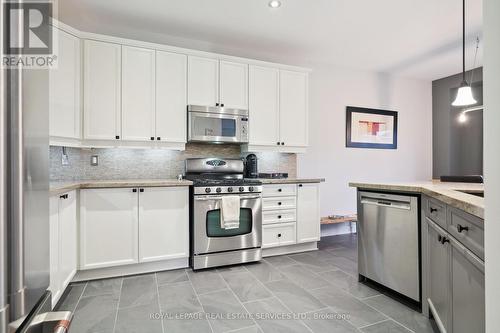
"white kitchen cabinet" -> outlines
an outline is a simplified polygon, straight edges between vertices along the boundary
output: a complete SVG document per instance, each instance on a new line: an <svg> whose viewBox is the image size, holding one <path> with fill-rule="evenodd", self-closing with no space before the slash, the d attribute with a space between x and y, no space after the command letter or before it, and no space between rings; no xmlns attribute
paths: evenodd
<svg viewBox="0 0 500 333"><path fill-rule="evenodd" d="M126 46L122 46L122 92L121 111L122 139L133 141L149 141L155 139L155 50Z"/></svg>
<svg viewBox="0 0 500 333"><path fill-rule="evenodd" d="M283 146L306 147L308 143L308 80L308 73L280 70L280 103L280 140Z"/></svg>
<svg viewBox="0 0 500 333"><path fill-rule="evenodd" d="M219 62L217 59L192 56L188 56L188 104L191 105L216 106L219 102Z"/></svg>
<svg viewBox="0 0 500 333"><path fill-rule="evenodd" d="M59 196L52 196L49 201L50 205L50 281L49 289L52 291L52 304L55 305L74 276L77 268L77 212L76 191L72 191Z"/></svg>
<svg viewBox="0 0 500 333"><path fill-rule="evenodd" d="M80 270L136 263L138 262L138 189L126 188L111 188L109 189L87 189L81 190L80 246Z"/></svg>
<svg viewBox="0 0 500 333"><path fill-rule="evenodd" d="M262 247L265 248L270 248L274 247L291 245L296 244L296 222L288 223L268 224L263 226Z"/></svg>
<svg viewBox="0 0 500 333"><path fill-rule="evenodd" d="M320 224L319 187L319 183L309 183L305 184L297 184L297 243L311 242L320 240Z"/></svg>
<svg viewBox="0 0 500 333"><path fill-rule="evenodd" d="M187 55L156 51L156 140L182 143L186 142L186 124L187 87Z"/></svg>
<svg viewBox="0 0 500 333"><path fill-rule="evenodd" d="M60 266L61 282L65 289L75 274L77 269L77 204L76 191L72 191L60 196L59 202L59 223L60 245Z"/></svg>
<svg viewBox="0 0 500 333"><path fill-rule="evenodd" d="M188 105L218 106L223 106L227 108L248 109L248 64L225 61L221 61L213 58L206 58L194 56L188 56Z"/></svg>
<svg viewBox="0 0 500 333"><path fill-rule="evenodd" d="M248 66L247 64L224 61L220 61L219 67L220 85L220 92L219 101L220 105L228 108L248 110Z"/></svg>
<svg viewBox="0 0 500 333"><path fill-rule="evenodd" d="M59 257L60 253L59 246L59 214L58 212L59 198L55 196L54 197L50 197L49 204L50 205L49 209L50 213L49 224L49 235L50 233L49 242L49 249L50 267L49 272L50 276L49 289L52 293L52 307L56 304L62 293L61 286L59 271Z"/></svg>
<svg viewBox="0 0 500 333"><path fill-rule="evenodd" d="M252 64L249 68L249 108L251 111L251 116L249 117L250 127L250 144L269 146L279 145L280 141L279 134L279 70L274 68L254 66Z"/></svg>
<svg viewBox="0 0 500 333"><path fill-rule="evenodd" d="M84 139L107 140L112 140L119 139L121 135L121 45L110 43L91 40L84 40L84 122L83 126L84 130Z"/></svg>
<svg viewBox="0 0 500 333"><path fill-rule="evenodd" d="M50 137L77 139L81 137L80 104L80 84L81 80L80 73L80 41L77 37L55 27L53 28L58 30L58 50L57 67L49 69L49 131Z"/></svg>
<svg viewBox="0 0 500 333"><path fill-rule="evenodd" d="M188 187L169 187L165 188L155 187L141 189L139 196L139 261L144 262L189 257L189 210Z"/></svg>

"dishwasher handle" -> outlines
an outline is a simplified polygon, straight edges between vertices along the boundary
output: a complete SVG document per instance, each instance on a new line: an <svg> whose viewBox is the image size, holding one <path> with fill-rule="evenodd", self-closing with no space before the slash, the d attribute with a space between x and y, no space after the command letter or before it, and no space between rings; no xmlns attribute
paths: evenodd
<svg viewBox="0 0 500 333"><path fill-rule="evenodd" d="M375 205L376 206L391 208L407 210L411 210L411 204L410 202L395 200L379 198L365 197L361 197L361 204Z"/></svg>

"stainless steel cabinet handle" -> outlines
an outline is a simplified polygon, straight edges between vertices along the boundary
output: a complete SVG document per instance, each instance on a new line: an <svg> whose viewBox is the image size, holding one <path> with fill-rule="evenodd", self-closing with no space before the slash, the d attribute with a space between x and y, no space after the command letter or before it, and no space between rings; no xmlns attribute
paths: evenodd
<svg viewBox="0 0 500 333"><path fill-rule="evenodd" d="M222 200L222 196L206 196L204 197L195 197L195 201L209 201L218 200ZM256 199L260 198L260 195L250 195L248 196L239 196L241 200L242 199Z"/></svg>

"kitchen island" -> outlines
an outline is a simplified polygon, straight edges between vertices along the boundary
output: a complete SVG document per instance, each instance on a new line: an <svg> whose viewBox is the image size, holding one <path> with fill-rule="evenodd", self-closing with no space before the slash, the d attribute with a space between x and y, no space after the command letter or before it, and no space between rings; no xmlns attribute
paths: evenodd
<svg viewBox="0 0 500 333"><path fill-rule="evenodd" d="M424 315L433 317L440 332L485 332L484 283L484 184L456 183L444 183L433 181L414 183L373 183L353 182L348 185L358 188L359 242L359 277L370 279L385 285L394 283L393 278L402 278L398 281L414 280L417 273L421 288L421 304ZM394 267L391 252L397 252L399 257L403 257L402 253L408 253L409 246L414 256L407 258L397 258L399 264ZM378 274L364 273L361 263L370 268L374 260L380 268ZM417 200L418 205L407 205L405 200ZM401 234L402 230L412 230L411 237ZM403 219L402 215L406 216L413 212L414 219ZM416 269L407 262L420 262ZM388 197L397 197L393 202ZM388 237L397 234L396 238Z"/></svg>

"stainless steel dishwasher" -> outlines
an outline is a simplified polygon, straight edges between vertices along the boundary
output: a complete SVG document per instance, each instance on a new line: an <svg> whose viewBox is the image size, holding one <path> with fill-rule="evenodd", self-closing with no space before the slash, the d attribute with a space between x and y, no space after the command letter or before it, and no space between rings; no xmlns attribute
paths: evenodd
<svg viewBox="0 0 500 333"><path fill-rule="evenodd" d="M360 279L364 277L374 281L420 303L420 281L418 200L416 196L358 191L358 268Z"/></svg>

